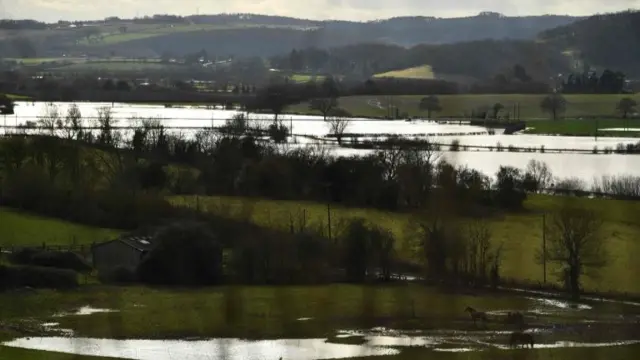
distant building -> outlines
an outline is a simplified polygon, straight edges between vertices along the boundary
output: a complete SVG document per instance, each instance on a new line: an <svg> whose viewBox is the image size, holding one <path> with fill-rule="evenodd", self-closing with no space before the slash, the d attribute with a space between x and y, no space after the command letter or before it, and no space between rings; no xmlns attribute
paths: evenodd
<svg viewBox="0 0 640 360"><path fill-rule="evenodd" d="M132 236L130 237L122 237L94 245L91 250L92 254L94 268L101 272L109 271L121 267L135 270L144 257L154 246L154 242L152 237L140 237Z"/></svg>

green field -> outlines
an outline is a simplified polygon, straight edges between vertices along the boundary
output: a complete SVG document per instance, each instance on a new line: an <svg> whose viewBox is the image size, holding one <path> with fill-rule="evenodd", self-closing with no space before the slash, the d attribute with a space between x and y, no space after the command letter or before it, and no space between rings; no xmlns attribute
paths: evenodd
<svg viewBox="0 0 640 360"><path fill-rule="evenodd" d="M253 28L300 28L295 26L285 25L272 25L250 24L226 24L222 25L214 24L193 24L171 25L162 25L152 24L154 25L132 26L126 33L121 33L118 28L113 27L109 29L103 29L101 41L95 42L89 42L86 38L78 41L80 45L98 46L107 45L111 45L131 41L179 33L192 32L207 32L219 30Z"/></svg>
<svg viewBox="0 0 640 360"><path fill-rule="evenodd" d="M553 134L571 136L594 136L596 133L596 129L600 129L597 132L598 136L607 136L636 137L640 136L640 119L618 119L565 119L556 121L550 120L544 120L534 121L527 124L528 129L524 133L531 134ZM622 131L616 129L629 129L628 131ZM606 130L608 129L615 129L617 130Z"/></svg>
<svg viewBox="0 0 640 360"><path fill-rule="evenodd" d="M591 281L585 278L585 289L593 291L612 292L625 292L640 294L640 284L637 280L639 266L634 254L640 254L640 219L636 215L640 210L640 203L627 201L595 199L576 199L582 206L591 208L599 212L605 221L603 231L611 257L611 264L603 270L600 279ZM542 244L542 214L550 212L558 208L563 197L549 197L532 195L525 203L526 212L519 214L511 214L489 219L494 244L504 244L505 252L501 270L503 277L530 282L542 282L543 278L542 266L536 263L534 253ZM226 197L198 197L200 206L222 214L241 214L243 209L252 209L254 222L268 226L278 226L288 230L291 219L296 223L304 216L307 224L327 224L327 215L326 204L285 201L259 200L261 201ZM402 257L416 261L415 252L408 238L410 218L406 215L367 209L348 209L335 206L332 209L332 223L337 224L342 219L362 217L391 230L397 238L397 250ZM189 206L195 206L195 197L171 197L174 203ZM548 268L548 280L556 280L551 272L552 268Z"/></svg>
<svg viewBox="0 0 640 360"><path fill-rule="evenodd" d="M512 111L514 106L520 105L520 116L521 120L536 119L549 119L550 117L540 109L540 104L545 95L465 95L445 95L439 96L442 111L434 115L438 117L459 117L467 115L472 111L484 106L490 107L499 102L505 106L504 111ZM388 98L392 99L393 105L398 106L401 113L406 112L411 116L426 116L426 112L420 111L418 105L423 96L405 96L354 96L339 98L340 107L350 112L353 116L362 117L383 117L387 115ZM567 110L564 116L568 118L591 117L601 117L605 118L618 117L616 106L620 99L630 96L640 103L640 94L632 95L566 95L567 103ZM289 107L288 111L299 113L305 113L319 115L319 113L310 111L307 102ZM375 105L379 102L381 108Z"/></svg>
<svg viewBox="0 0 640 360"><path fill-rule="evenodd" d="M26 294L0 294L0 318L4 324L22 324L23 328L43 322L60 322L59 328L73 329L77 337L131 339L167 339L240 337L244 339L325 338L332 342L357 344L361 337L356 335L345 338L334 337L338 330L367 329L380 326L390 329L420 331L426 334L437 334L440 329L457 330L453 343L462 338L480 336L463 309L470 305L486 311L507 309L524 311L544 305L523 296L503 294L448 294L421 285L383 286L326 285L328 286L228 287L189 289L166 289L142 287L121 287L87 286L73 292L43 291ZM585 349L547 349L532 351L487 351L457 354L437 353L423 347L402 348L402 355L385 357L387 359L512 359L517 354L528 354L538 359L556 358L571 359L587 354ZM554 323L573 323L595 314L556 312L549 308L544 308L556 314L528 319L537 326ZM598 316L609 316L625 311L633 315L638 309L616 304L592 304L596 307ZM589 349L589 354L610 355L626 358L631 350L638 350L638 346L616 347ZM56 313L72 311L83 306L117 311L86 316L52 317ZM604 342L620 334L594 333L570 335L576 341L595 341L591 336L600 336ZM492 331L508 329L500 320L494 317L485 330ZM21 351L0 347L0 354L21 355ZM537 342L553 342L560 338L553 336L539 336ZM506 343L506 335L500 335L494 341ZM8 340L18 334L5 334L1 337ZM53 359L67 360L63 356ZM568 335L557 335L565 339Z"/></svg>
<svg viewBox="0 0 640 360"><path fill-rule="evenodd" d="M187 68L186 66L178 64L166 64L155 61L142 62L126 61L90 61L92 62L77 63L61 66L54 67L48 70L53 71L76 72L81 72L101 70L108 71L159 71L173 71Z"/></svg>
<svg viewBox="0 0 640 360"><path fill-rule="evenodd" d="M106 240L111 239L118 235L119 231L106 229L94 228L54 219L37 216L19 212L14 210L0 207L0 246L37 246L45 243L54 245L79 244L89 244Z"/></svg>
<svg viewBox="0 0 640 360"><path fill-rule="evenodd" d="M326 77L322 75L314 76L315 75L303 74L294 74L290 76L291 80L297 83L306 83L312 81L320 82L324 80Z"/></svg>
<svg viewBox="0 0 640 360"><path fill-rule="evenodd" d="M30 350L0 346L0 360L114 360L114 358L110 358L89 356L76 355L61 353Z"/></svg>
<svg viewBox="0 0 640 360"><path fill-rule="evenodd" d="M388 72L377 74L373 77L378 78L395 78L418 79L434 79L434 73L430 65L425 65L423 66L416 67L400 70L390 71Z"/></svg>

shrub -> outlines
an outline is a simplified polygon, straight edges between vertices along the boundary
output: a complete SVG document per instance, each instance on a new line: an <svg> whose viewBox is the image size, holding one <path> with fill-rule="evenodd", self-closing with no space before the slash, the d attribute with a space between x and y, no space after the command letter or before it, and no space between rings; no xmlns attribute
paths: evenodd
<svg viewBox="0 0 640 360"><path fill-rule="evenodd" d="M0 289L11 289L25 287L40 288L63 289L69 289L78 287L79 285L76 272L71 270L31 266L8 266L0 265Z"/></svg>
<svg viewBox="0 0 640 360"><path fill-rule="evenodd" d="M222 247L206 225L198 223L170 225L157 235L157 245L142 261L137 270L137 275L140 281L151 284L164 285L212 285L219 284L222 280L223 275L222 268Z"/></svg>
<svg viewBox="0 0 640 360"><path fill-rule="evenodd" d="M44 251L35 254L32 256L30 264L35 266L48 267L73 270L79 272L89 272L93 269L87 262L78 255L71 252L62 252Z"/></svg>
<svg viewBox="0 0 640 360"><path fill-rule="evenodd" d="M35 249L22 249L17 251L9 256L9 261L18 265L30 265L42 267L46 267L73 270L79 272L89 272L93 269L86 261L76 254L72 252L67 252L47 251Z"/></svg>
<svg viewBox="0 0 640 360"><path fill-rule="evenodd" d="M126 267L121 266L105 272L101 272L98 276L101 282L107 284L131 284L136 282L137 278L135 270Z"/></svg>

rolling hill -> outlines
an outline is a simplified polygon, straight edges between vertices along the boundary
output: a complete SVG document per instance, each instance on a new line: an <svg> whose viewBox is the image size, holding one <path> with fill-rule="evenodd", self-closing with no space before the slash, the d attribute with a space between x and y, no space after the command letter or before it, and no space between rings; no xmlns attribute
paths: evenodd
<svg viewBox="0 0 640 360"><path fill-rule="evenodd" d="M640 47L636 46L640 43L640 11L629 11L619 13L598 15L563 26L547 30L540 34L540 39L545 42L563 48L588 66L592 66L600 70L605 67L622 71L629 75L636 77L640 77L640 64L638 60L640 56Z"/></svg>
<svg viewBox="0 0 640 360"><path fill-rule="evenodd" d="M508 17L493 13L483 13L476 16L461 18L402 17L378 21L364 22L338 21L315 21L282 17L246 14L236 15L205 15L185 17L161 17L128 20L116 19L80 24L59 25L35 26L20 30L0 28L0 53L7 57L58 57L64 54L87 54L102 56L158 56L165 52L183 53L205 50L211 54L245 56L268 56L302 47L328 48L369 42L408 46L420 44L441 44L490 39L534 39L540 31L572 23L580 18L560 16Z"/></svg>

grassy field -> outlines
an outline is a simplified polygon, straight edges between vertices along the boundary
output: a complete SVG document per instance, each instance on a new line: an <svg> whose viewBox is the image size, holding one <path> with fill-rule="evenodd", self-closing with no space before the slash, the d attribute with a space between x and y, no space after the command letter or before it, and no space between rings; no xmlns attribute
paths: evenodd
<svg viewBox="0 0 640 360"><path fill-rule="evenodd" d="M321 76L315 76L307 74L294 74L290 76L291 80L297 83L306 83L313 80L317 82L319 82L324 81L325 77L326 76L319 75Z"/></svg>
<svg viewBox="0 0 640 360"><path fill-rule="evenodd" d="M142 62L126 61L90 61L92 62L77 63L61 66L51 68L50 71L81 72L101 70L110 71L173 71L187 68L186 66L178 64L166 64L155 61Z"/></svg>
<svg viewBox="0 0 640 360"><path fill-rule="evenodd" d="M214 24L193 24L171 25L165 24L163 25L155 24L143 26L133 26L126 33L121 33L118 28L113 27L109 29L103 29L101 41L95 42L89 42L86 38L78 41L80 45L98 46L118 44L125 42L179 33L224 30L232 29L265 28L300 28L288 25L272 25L250 24L226 24L222 25Z"/></svg>
<svg viewBox="0 0 640 360"><path fill-rule="evenodd" d="M390 71L388 72L377 74L373 77L378 78L395 78L418 79L434 79L434 74L432 68L428 64L423 66L416 67L400 70Z"/></svg>
<svg viewBox="0 0 640 360"><path fill-rule="evenodd" d="M14 210L0 207L0 246L6 246L10 245L19 246L36 246L44 243L56 245L61 245L77 243L78 244L89 244L110 239L118 235L119 231L107 229L94 228L54 219L41 217L19 212Z"/></svg>
<svg viewBox="0 0 640 360"><path fill-rule="evenodd" d="M520 104L520 118L524 120L531 119L549 119L549 115L540 110L540 104L545 95L465 95L443 95L438 97L443 110L434 116L439 117L459 117L469 113L473 110L483 106L491 106L499 102L505 106L504 111L512 111L514 106ZM578 118L584 116L610 118L620 116L616 112L616 105L623 97L631 97L640 103L640 94L632 95L566 95L567 103L567 110L564 116L568 118ZM350 96L339 99L340 106L355 116L370 117L384 117L387 113L386 105L388 101L385 96ZM411 116L426 116L425 112L420 111L418 105L423 96L408 96L391 96L394 104L398 106L401 112L406 112ZM310 111L307 103L292 106L287 110L298 113L311 113L315 115L320 115ZM374 104L380 102L381 108Z"/></svg>
<svg viewBox="0 0 640 360"><path fill-rule="evenodd" d="M640 136L640 119L565 119L556 121L550 120L541 120L529 123L528 128L524 133L531 134L552 134L572 136L594 136L596 133L596 129L600 129L597 132L598 136L609 136L632 137ZM630 129L627 131L613 130L606 129L626 129Z"/></svg>
<svg viewBox="0 0 640 360"><path fill-rule="evenodd" d="M114 358L110 358L67 354L63 353L49 352L30 350L0 346L0 360L114 360Z"/></svg>
<svg viewBox="0 0 640 360"><path fill-rule="evenodd" d="M611 258L611 264L603 270L599 280L585 280L586 290L625 292L640 294L640 284L637 280L637 274L640 269L635 255L640 253L640 219L636 215L640 210L640 203L635 202L597 199L576 199L582 206L591 208L599 212L605 221L603 231ZM489 220L494 244L503 244L505 252L501 270L504 277L527 281L542 282L543 278L542 266L536 263L534 253L540 248L542 241L542 214L551 212L561 206L562 197L530 196L525 205L527 211L520 214L511 214ZM327 226L327 204L263 200L251 200L227 197L200 197L198 200L202 208L208 208L213 212L219 212L224 215L235 216L242 213L244 209L251 209L253 220L259 224L287 229L292 218L295 223L304 216L307 224ZM362 217L391 230L397 238L397 249L403 258L415 258L415 247L410 237L411 221L408 215L380 211L369 209L349 209L333 206L332 211L332 223L337 224L342 219ZM170 199L175 203L195 207L195 197L174 197ZM553 281L555 278L550 265L548 269L548 280Z"/></svg>
<svg viewBox="0 0 640 360"><path fill-rule="evenodd" d="M190 289L165 289L141 287L119 287L87 286L72 292L42 291L26 294L0 293L0 317L3 323L26 326L44 322L59 322L59 328L73 329L78 337L132 339L167 339L237 337L245 339L313 338L327 338L334 342L357 344L360 337L335 338L336 331L343 329L366 329L381 326L391 329L433 331L444 329L458 330L462 337L477 330L463 310L468 305L485 310L523 310L540 307L540 303L521 296L502 294L447 294L420 285L382 286L329 285L325 286L250 287L229 287ZM401 355L386 358L400 360L422 358L437 359L513 359L517 352L507 351L488 351L458 354L437 353L425 348L416 347L404 349ZM586 354L586 349L565 349L538 350L524 353L536 359L558 358L567 359ZM586 314L559 312L549 317L533 319L540 326L561 321L568 323L583 320ZM53 317L60 312L70 312L83 306L116 311L85 316ZM638 351L637 346L589 349L589 354L617 355L625 359L631 349ZM622 311L636 311L628 307L612 304L594 304L600 314L616 314ZM506 326L496 319L488 324L487 331L504 330ZM21 351L0 347L0 354L19 355ZM554 342L553 338L543 336L539 341ZM64 356L52 359L67 360Z"/></svg>

